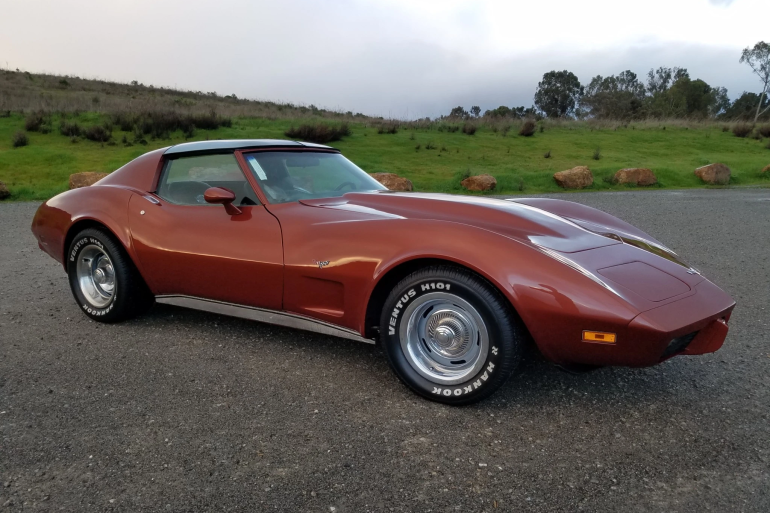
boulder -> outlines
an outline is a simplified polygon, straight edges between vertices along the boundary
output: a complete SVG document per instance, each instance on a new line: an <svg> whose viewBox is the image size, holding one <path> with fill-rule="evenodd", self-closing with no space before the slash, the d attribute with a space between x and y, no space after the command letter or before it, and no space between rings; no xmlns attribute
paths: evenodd
<svg viewBox="0 0 770 513"><path fill-rule="evenodd" d="M4 200L10 196L10 192L7 187L4 183L0 181L0 200Z"/></svg>
<svg viewBox="0 0 770 513"><path fill-rule="evenodd" d="M399 176L393 173L388 173L381 172L370 174L373 178L392 191L413 191L413 185L411 181L405 178Z"/></svg>
<svg viewBox="0 0 770 513"><path fill-rule="evenodd" d="M471 176L461 181L461 185L467 190L472 191L482 191L495 190L497 182L493 176L486 174L481 175Z"/></svg>
<svg viewBox="0 0 770 513"><path fill-rule="evenodd" d="M96 172L82 172L80 173L72 174L69 178L69 189L75 189L92 185L108 175L108 173Z"/></svg>
<svg viewBox="0 0 770 513"><path fill-rule="evenodd" d="M626 168L617 171L613 177L613 183L618 184L624 184L628 183L643 186L648 186L657 183L657 179L654 173L650 169L644 168Z"/></svg>
<svg viewBox="0 0 770 513"><path fill-rule="evenodd" d="M724 185L728 184L731 176L731 172L730 168L723 164L719 163L715 163L697 168L694 173L705 183L710 184Z"/></svg>
<svg viewBox="0 0 770 513"><path fill-rule="evenodd" d="M592 185L593 181L593 176L590 170L587 166L578 166L571 169L555 173L553 176L558 185L566 189L580 189Z"/></svg>
<svg viewBox="0 0 770 513"><path fill-rule="evenodd" d="M762 170L761 173L766 173L770 174L770 165L766 165Z"/></svg>

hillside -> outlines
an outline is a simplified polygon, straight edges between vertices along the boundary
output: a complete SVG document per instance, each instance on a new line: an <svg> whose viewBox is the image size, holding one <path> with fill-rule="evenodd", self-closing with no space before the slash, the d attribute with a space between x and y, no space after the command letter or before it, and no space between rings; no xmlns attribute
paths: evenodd
<svg viewBox="0 0 770 513"><path fill-rule="evenodd" d="M112 171L146 151L190 140L238 138L285 138L286 129L306 123L348 124L351 134L331 144L368 172L393 172L411 179L417 191L465 192L458 183L466 175L488 173L498 178L497 194L524 194L561 191L552 178L553 173L579 165L589 165L596 179L590 190L624 190L627 186L610 184L609 178L619 169L629 167L651 167L661 182L653 188L702 187L692 171L697 167L714 162L725 162L733 171L731 185L770 185L770 174L760 171L770 163L770 143L755 129L753 137L736 137L726 124L646 121L627 124L541 121L533 137L517 136L521 121L504 120L491 123L475 120L476 131L472 136L462 132L462 123L423 120L409 123L389 122L395 134L381 129L383 120L305 107L235 99L201 93L184 92L141 86L3 71L0 75L0 180L8 186L14 200L43 200L66 189L69 174L81 171ZM41 124L35 131L26 131L29 145L13 148L12 139L36 114ZM97 132L91 141L85 133L89 130Z"/></svg>

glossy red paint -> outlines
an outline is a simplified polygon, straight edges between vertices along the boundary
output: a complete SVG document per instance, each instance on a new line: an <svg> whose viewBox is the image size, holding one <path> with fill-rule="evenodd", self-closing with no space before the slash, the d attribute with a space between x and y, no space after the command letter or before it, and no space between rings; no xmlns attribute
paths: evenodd
<svg viewBox="0 0 770 513"><path fill-rule="evenodd" d="M120 240L155 295L180 294L299 314L368 334L367 313L380 299L377 286L414 261L444 261L463 266L483 276L505 296L521 318L545 357L559 364L647 366L659 363L673 338L699 332L680 354L700 354L717 350L725 339L734 300L705 278L679 263L654 239L638 229L601 211L566 201L546 199L505 200L432 194L377 192L345 194L341 197L271 205L246 165L243 154L258 150L233 151L262 205L238 207L241 213L226 210L230 191L208 189L206 199L213 205L185 206L170 204L154 194L164 161L163 148L138 158L93 186L64 193L41 205L31 227L44 251L65 264L68 240L82 223L100 222ZM583 342L585 330L617 334L613 345ZM305 148L291 151L334 151Z"/></svg>

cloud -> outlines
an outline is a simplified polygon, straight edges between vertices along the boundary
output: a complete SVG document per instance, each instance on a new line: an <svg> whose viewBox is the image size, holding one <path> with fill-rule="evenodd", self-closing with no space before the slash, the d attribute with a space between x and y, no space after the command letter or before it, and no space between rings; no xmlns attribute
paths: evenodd
<svg viewBox="0 0 770 513"><path fill-rule="evenodd" d="M571 69L585 85L595 74L607 75L630 69L643 78L651 67L688 67L691 76L728 89L732 98L757 87L749 69L737 63L741 50L766 36L765 0L741 0L727 9L703 9L704 0L646 0L645 9L635 10L630 24L627 3L610 0L519 2L487 0L337 0L328 3L311 0L258 1L254 0L219 0L215 11L206 0L141 0L106 2L99 0L31 0L7 3L0 18L0 60L12 68L59 73L230 94L241 97L281 101L402 118L442 115L456 105L483 107L531 105L537 83L546 71ZM72 32L73 23L90 29Z"/></svg>
<svg viewBox="0 0 770 513"><path fill-rule="evenodd" d="M713 5L726 7L732 4L735 0L709 0L709 2Z"/></svg>

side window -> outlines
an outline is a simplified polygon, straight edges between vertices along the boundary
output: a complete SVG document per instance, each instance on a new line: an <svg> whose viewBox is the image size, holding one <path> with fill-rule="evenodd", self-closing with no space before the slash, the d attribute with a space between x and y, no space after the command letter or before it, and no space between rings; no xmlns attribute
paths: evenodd
<svg viewBox="0 0 770 513"><path fill-rule="evenodd" d="M233 154L213 154L178 158L168 161L163 170L158 189L158 195L172 203L182 205L208 205L205 201L203 196L205 191L211 187L221 187L231 190L236 196L235 205L245 206L259 204L258 198L242 172Z"/></svg>

